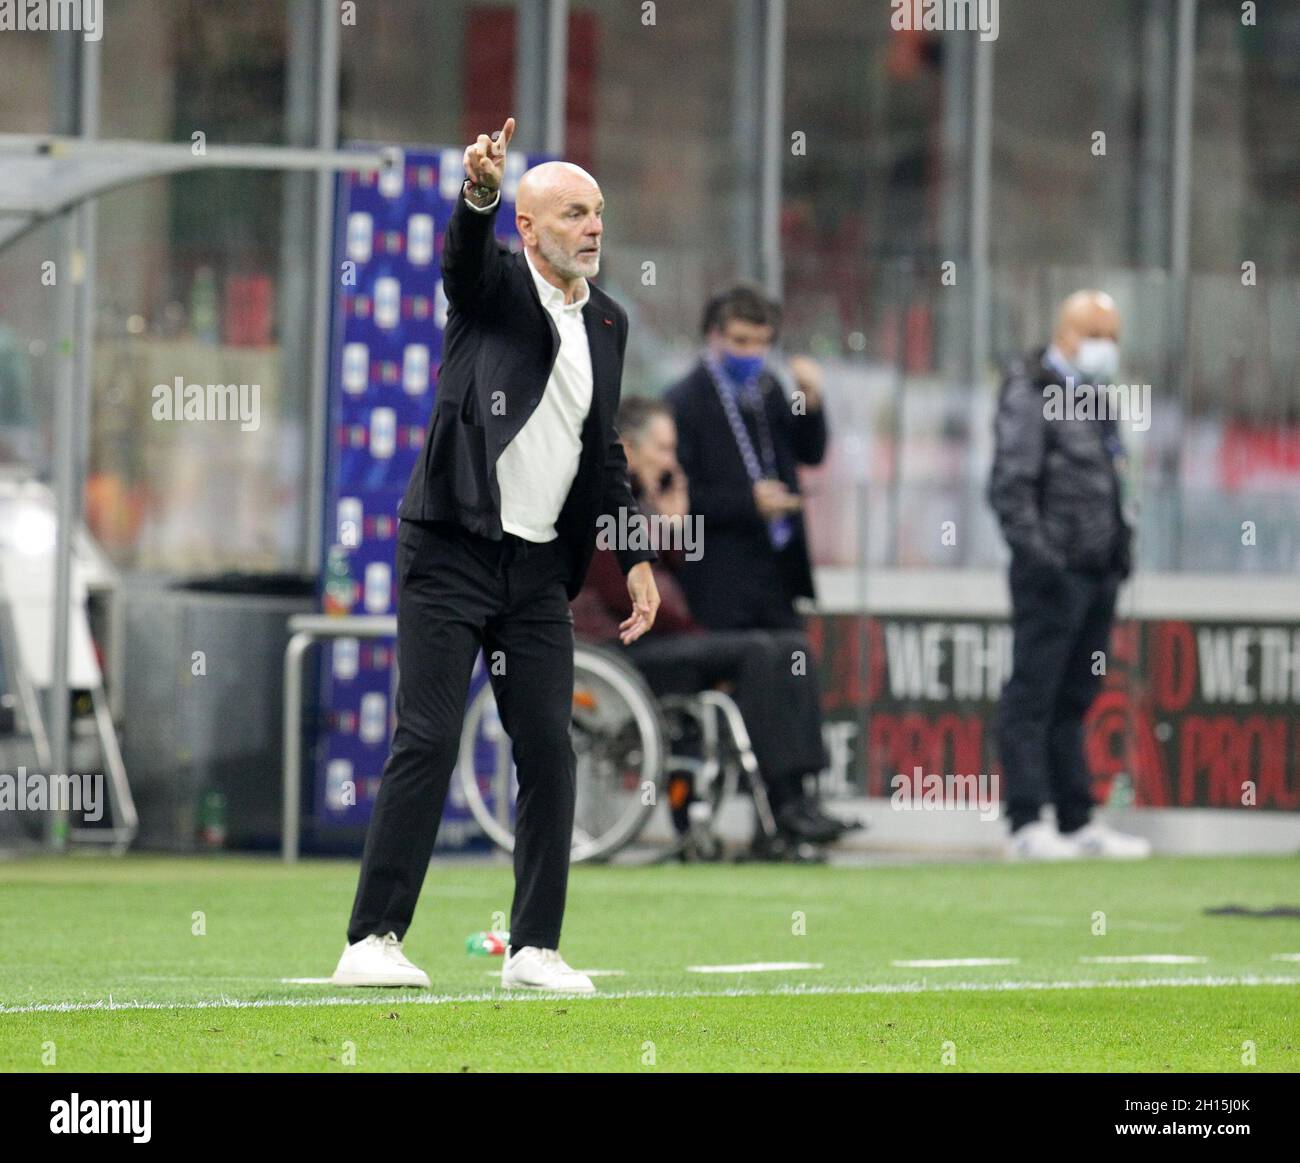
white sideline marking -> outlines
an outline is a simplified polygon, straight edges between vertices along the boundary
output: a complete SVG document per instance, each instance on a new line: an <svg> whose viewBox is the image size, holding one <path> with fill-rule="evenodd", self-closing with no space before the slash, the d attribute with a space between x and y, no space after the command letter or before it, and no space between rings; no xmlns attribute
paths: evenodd
<svg viewBox="0 0 1300 1163"><path fill-rule="evenodd" d="M818 969L824 968L822 963L785 962L759 962L727 965L701 966L687 966L686 971L695 973L710 974L742 973Z"/></svg>
<svg viewBox="0 0 1300 1163"><path fill-rule="evenodd" d="M0 1014L14 1014L113 1011L297 1008L407 1004L437 1005L450 1003L547 1001L558 997L587 1000L674 999L742 997L785 997L1007 992L1174 988L1225 988L1271 986L1300 986L1300 977L1246 975L1241 977L1193 977L1039 981L965 982L939 984L919 982L846 986L785 986L768 989L685 990L681 991L634 990L592 994L526 993L519 990L440 995L431 995L421 991L366 997L289 998L244 1000L228 998L182 1003L104 1001L0 1006Z"/></svg>
<svg viewBox="0 0 1300 1163"><path fill-rule="evenodd" d="M330 984L333 978L325 977L299 977L297 978L283 978L279 979L280 983L285 984Z"/></svg>
<svg viewBox="0 0 1300 1163"><path fill-rule="evenodd" d="M1112 956L1081 957L1079 962L1089 964L1205 964L1208 958L1201 956L1170 954L1149 954L1147 955Z"/></svg>
<svg viewBox="0 0 1300 1163"><path fill-rule="evenodd" d="M1300 962L1300 953L1281 953L1272 955L1272 960L1287 961L1293 961Z"/></svg>
<svg viewBox="0 0 1300 1163"><path fill-rule="evenodd" d="M933 968L1011 965L1020 963L1018 958L954 958L950 959L925 959L895 960L891 961L891 966L906 968Z"/></svg>

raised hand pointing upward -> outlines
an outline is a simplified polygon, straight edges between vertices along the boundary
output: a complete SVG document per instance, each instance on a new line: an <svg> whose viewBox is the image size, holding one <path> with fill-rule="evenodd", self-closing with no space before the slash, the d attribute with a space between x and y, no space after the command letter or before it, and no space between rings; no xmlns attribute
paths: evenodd
<svg viewBox="0 0 1300 1163"><path fill-rule="evenodd" d="M467 191L467 196L477 203L488 204L495 198L503 180L507 150L515 129L515 118L508 117L501 130L493 133L491 137L480 133L476 142L467 147L464 157L464 164L470 187Z"/></svg>

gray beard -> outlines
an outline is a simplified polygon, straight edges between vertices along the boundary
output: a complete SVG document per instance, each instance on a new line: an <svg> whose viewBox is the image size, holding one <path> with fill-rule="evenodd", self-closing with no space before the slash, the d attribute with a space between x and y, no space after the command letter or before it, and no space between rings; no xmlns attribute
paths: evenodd
<svg viewBox="0 0 1300 1163"><path fill-rule="evenodd" d="M574 265L575 261L568 256L545 235L540 235L538 241L538 249L541 255L560 277L566 279L588 278L597 276L599 269L599 255L590 271L578 270Z"/></svg>

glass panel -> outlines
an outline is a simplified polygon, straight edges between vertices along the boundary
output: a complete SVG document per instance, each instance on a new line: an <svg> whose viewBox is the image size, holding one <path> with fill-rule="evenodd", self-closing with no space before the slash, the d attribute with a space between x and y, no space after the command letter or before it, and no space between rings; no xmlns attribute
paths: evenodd
<svg viewBox="0 0 1300 1163"><path fill-rule="evenodd" d="M218 6L202 0L116 0L106 7L102 60L102 136L162 141L188 141L197 130L205 133L209 142L281 144L285 141L284 97L286 80L289 4L249 0L223 0Z"/></svg>
<svg viewBox="0 0 1300 1163"><path fill-rule="evenodd" d="M513 4L480 0L440 0L436 3L413 3L409 0L369 0L358 8L358 26L343 28L341 38L340 134L343 141L379 141L442 146L460 143L467 132L466 115L486 101L503 120L514 100L514 55Z"/></svg>
<svg viewBox="0 0 1300 1163"><path fill-rule="evenodd" d="M227 176L220 206L183 205L202 185L180 189L180 179L158 180L109 195L101 200L98 323L94 386L96 404L87 492L90 527L119 564L184 573L230 570L261 572L294 566L303 509L305 368L294 367L284 376L274 317L280 258L272 235L279 202L277 177L260 174ZM199 412L175 409L178 382L187 395L201 389L203 404ZM140 204L159 207L154 220L141 217ZM231 386L219 402L209 385ZM211 226L200 232L204 208L211 210Z"/></svg>
<svg viewBox="0 0 1300 1163"><path fill-rule="evenodd" d="M54 80L52 52L54 34L38 31L6 30L3 35L3 63L0 67L0 133L43 133L50 129L52 91Z"/></svg>
<svg viewBox="0 0 1300 1163"><path fill-rule="evenodd" d="M87 518L92 530L118 565L186 574L233 571L263 572L296 567L303 523L306 368L295 359L283 375L280 345L285 179L274 171L206 170L134 185L100 199L93 427L87 485ZM102 136L185 142L202 132L209 144L284 144L289 6L237 0L219 5L165 0L125 0L108 11L103 57ZM176 383L202 388L205 401L200 421L170 415ZM230 387L220 402L208 385Z"/></svg>
<svg viewBox="0 0 1300 1163"><path fill-rule="evenodd" d="M608 253L601 270L605 288L627 307L632 317L624 391L656 392L679 375L696 356L701 313L710 293L737 274L732 231L738 180L731 153L735 46L734 5L729 1L690 5L659 5L656 26L643 25L640 5L616 0L574 0L570 72L578 74L577 102L571 80L570 117L583 131L573 139L574 157L591 170L605 192Z"/></svg>

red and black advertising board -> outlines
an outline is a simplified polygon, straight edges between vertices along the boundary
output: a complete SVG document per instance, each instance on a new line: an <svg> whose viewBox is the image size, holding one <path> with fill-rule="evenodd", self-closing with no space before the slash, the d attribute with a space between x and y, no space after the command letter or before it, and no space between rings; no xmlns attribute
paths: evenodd
<svg viewBox="0 0 1300 1163"><path fill-rule="evenodd" d="M1100 691L1086 719L1085 747L1098 802L1107 802L1117 787L1134 806L1300 809L1300 624L1131 619L1117 623L1104 663ZM810 618L808 626L819 668L828 723L838 724L850 745L834 750L847 783L870 796L889 796L892 776L919 768L928 773L1000 773L996 736L998 698L1011 666L1012 633L1005 620L883 615L826 615Z"/></svg>

